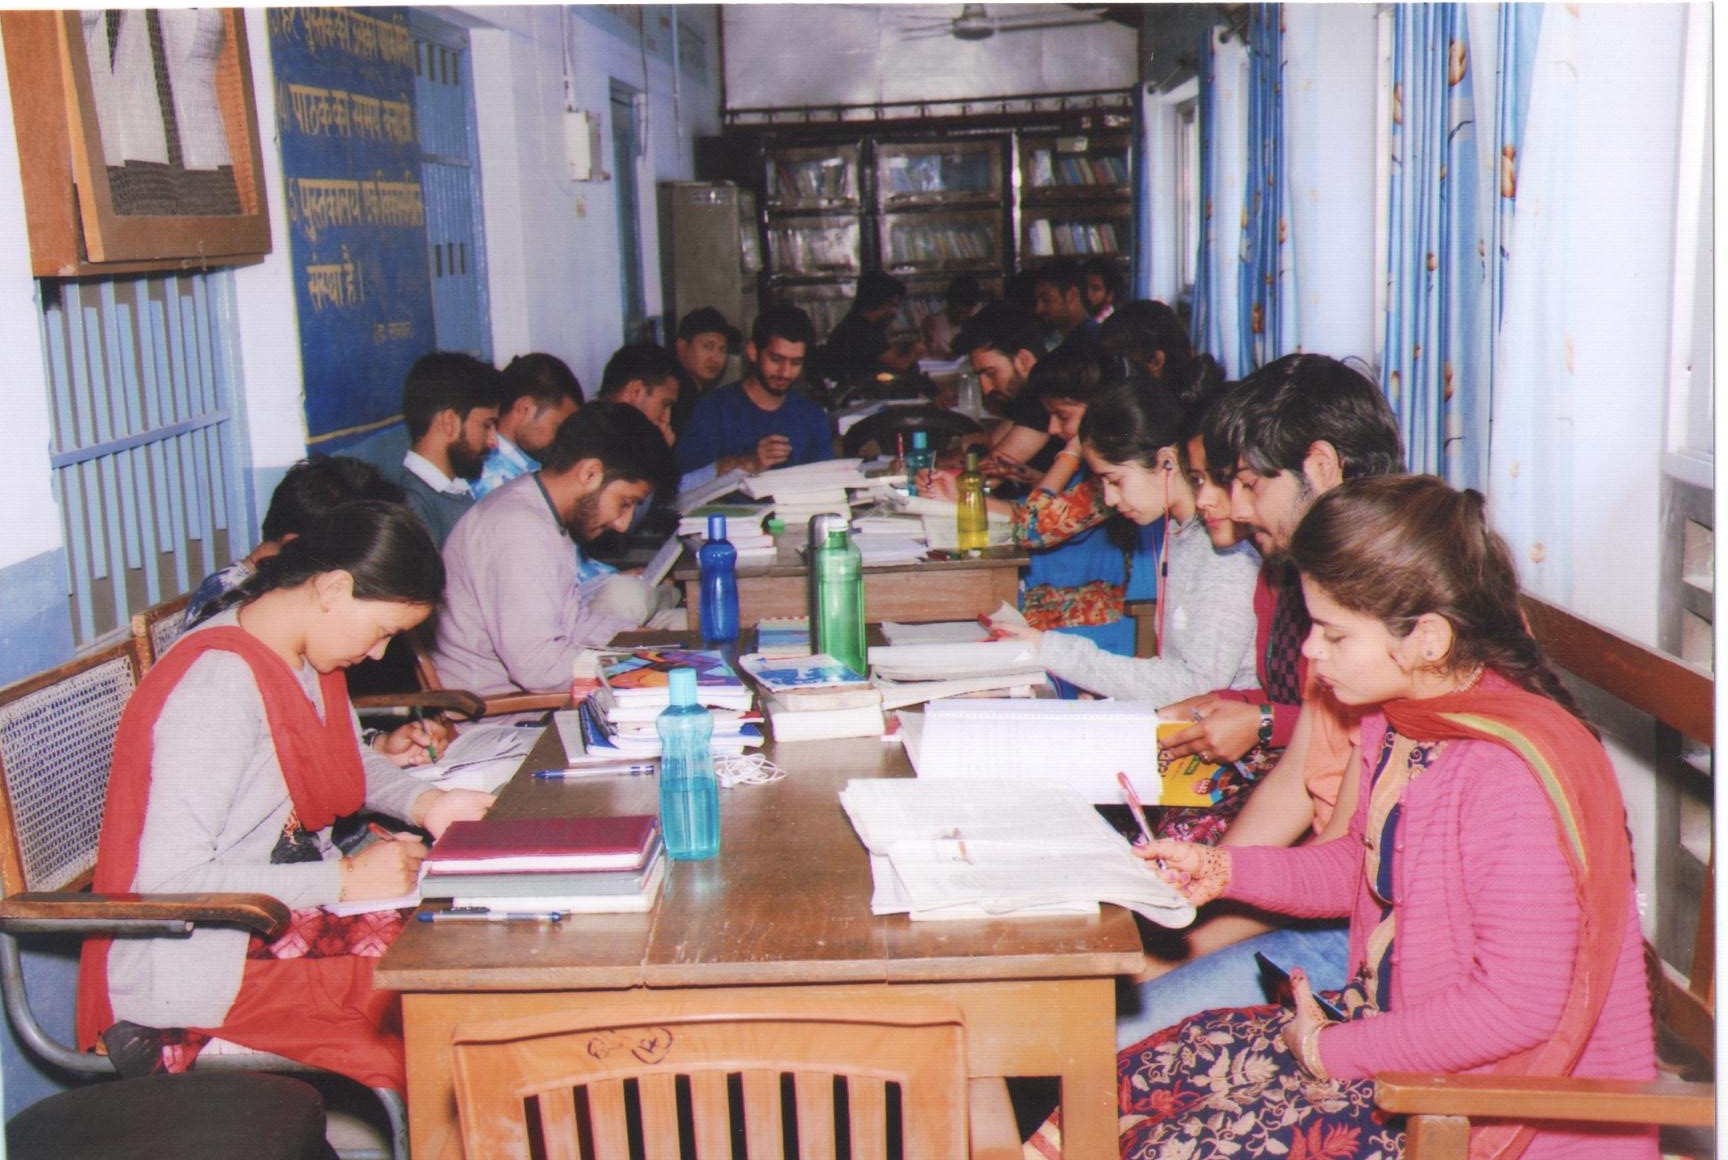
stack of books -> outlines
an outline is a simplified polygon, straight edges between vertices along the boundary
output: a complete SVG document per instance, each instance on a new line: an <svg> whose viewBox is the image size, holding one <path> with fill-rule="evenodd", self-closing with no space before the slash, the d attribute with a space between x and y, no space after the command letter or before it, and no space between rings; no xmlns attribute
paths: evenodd
<svg viewBox="0 0 1728 1160"><path fill-rule="evenodd" d="M425 858L422 896L428 900L449 899L452 907L518 913L561 914L645 911L652 907L665 873L665 853L657 820L652 814L603 817L485 819L452 823Z"/></svg>
<svg viewBox="0 0 1728 1160"><path fill-rule="evenodd" d="M782 519L789 529L801 528L816 514L834 513L843 516L850 516L849 488L870 488L873 482L862 473L860 458L825 461L788 468L780 468L747 477L741 489L752 498L772 498L774 514Z"/></svg>
<svg viewBox="0 0 1728 1160"><path fill-rule="evenodd" d="M842 662L824 653L789 659L770 657L755 653L741 658L740 665L764 690L764 707L777 743L881 735L885 729L881 696L864 677Z"/></svg>
<svg viewBox="0 0 1728 1160"><path fill-rule="evenodd" d="M776 555L775 538L763 529L770 507L766 504L730 503L713 503L700 506L681 518L676 534L689 540L693 552L706 540L709 515L726 516L726 537L736 550L738 564L771 563Z"/></svg>
<svg viewBox="0 0 1728 1160"><path fill-rule="evenodd" d="M710 750L717 756L760 746L764 740L752 693L718 651L664 648L639 650L613 655L601 669L602 688L580 706L587 755L650 759L659 755L660 743L655 726L658 716L669 704L669 673L673 668L689 667L697 671L697 701L711 710L715 721Z"/></svg>

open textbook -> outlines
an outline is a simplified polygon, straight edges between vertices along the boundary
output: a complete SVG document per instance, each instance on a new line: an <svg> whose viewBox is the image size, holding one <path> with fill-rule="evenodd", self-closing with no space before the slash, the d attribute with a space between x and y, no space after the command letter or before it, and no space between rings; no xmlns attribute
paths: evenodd
<svg viewBox="0 0 1728 1160"><path fill-rule="evenodd" d="M841 791L840 800L870 856L874 883L872 914L908 913L915 920L998 918L1095 913L1100 901L1121 905L1167 927L1184 927L1193 921L1195 908L1155 873L1076 791L1057 780L995 783L986 794L965 783L902 779L854 779Z"/></svg>

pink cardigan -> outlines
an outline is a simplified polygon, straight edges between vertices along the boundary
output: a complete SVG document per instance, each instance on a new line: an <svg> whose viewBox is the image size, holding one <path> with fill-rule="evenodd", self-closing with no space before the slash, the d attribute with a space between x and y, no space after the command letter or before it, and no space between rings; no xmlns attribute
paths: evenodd
<svg viewBox="0 0 1728 1160"><path fill-rule="evenodd" d="M1487 742L1454 740L1434 764L1405 788L1394 869L1398 920L1390 1012L1325 1030L1319 1038L1321 1061L1337 1079L1363 1079L1388 1070L1449 1073L1485 1071L1493 1062L1549 1038L1559 1021L1578 940L1580 912L1549 804L1528 767L1507 748ZM1363 786L1348 834L1330 843L1297 848L1235 848L1229 897L1302 918L1349 915L1352 972L1365 960L1365 941L1380 915L1363 877L1368 765L1378 757L1387 723L1375 712L1362 721ZM1573 1075L1634 1080L1655 1079L1653 1034L1638 915L1630 899L1621 952L1602 1014ZM1568 1156L1649 1160L1657 1156L1655 1128L1610 1132L1539 1132L1523 1156L1528 1160Z"/></svg>

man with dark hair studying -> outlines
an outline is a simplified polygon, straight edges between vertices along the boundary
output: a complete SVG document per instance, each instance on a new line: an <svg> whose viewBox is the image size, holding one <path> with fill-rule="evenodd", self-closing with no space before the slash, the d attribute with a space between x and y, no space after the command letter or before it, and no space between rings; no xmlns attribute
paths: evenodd
<svg viewBox="0 0 1728 1160"><path fill-rule="evenodd" d="M678 467L687 476L711 467L716 474L740 468L752 474L781 466L795 466L834 458L827 414L820 406L794 390L815 337L808 315L794 306L776 305L759 314L745 349L748 370L744 379L701 396L676 447Z"/></svg>
<svg viewBox="0 0 1728 1160"><path fill-rule="evenodd" d="M607 644L616 632L650 622L656 610L652 589L625 600L618 581L634 579L637 589L647 587L633 577L606 577L586 583L581 579L581 545L609 529L626 530L638 505L662 475L667 449L661 431L637 410L619 403L592 403L565 421L542 455L540 470L505 484L472 508L459 522L443 552L448 581L438 619L433 657L447 686L484 694L509 691L552 691L568 687L574 658L585 647Z"/></svg>

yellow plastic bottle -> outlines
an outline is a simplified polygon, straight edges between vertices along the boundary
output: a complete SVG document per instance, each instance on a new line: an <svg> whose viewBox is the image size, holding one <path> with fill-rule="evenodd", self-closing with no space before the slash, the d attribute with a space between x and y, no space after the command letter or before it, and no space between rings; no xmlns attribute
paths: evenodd
<svg viewBox="0 0 1728 1160"><path fill-rule="evenodd" d="M957 539L960 551L982 550L988 545L988 520L984 488L984 479L979 468L979 452L976 446L966 451L965 471L958 478Z"/></svg>

